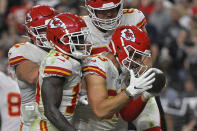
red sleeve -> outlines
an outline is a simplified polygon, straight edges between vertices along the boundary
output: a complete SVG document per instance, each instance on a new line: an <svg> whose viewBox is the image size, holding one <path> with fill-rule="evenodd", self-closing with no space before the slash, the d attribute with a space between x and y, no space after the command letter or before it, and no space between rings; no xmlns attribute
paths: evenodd
<svg viewBox="0 0 197 131"><path fill-rule="evenodd" d="M123 119L128 122L131 121L135 120L138 116L143 110L146 104L147 103L142 101L142 97L141 96L136 99L134 101L133 99L126 105L120 110L120 114Z"/></svg>

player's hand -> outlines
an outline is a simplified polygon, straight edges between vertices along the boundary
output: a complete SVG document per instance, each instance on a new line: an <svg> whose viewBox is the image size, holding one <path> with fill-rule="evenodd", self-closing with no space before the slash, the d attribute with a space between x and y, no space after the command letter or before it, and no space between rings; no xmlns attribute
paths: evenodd
<svg viewBox="0 0 197 131"><path fill-rule="evenodd" d="M133 70L130 70L130 83L128 87L126 89L130 94L130 96L134 98L138 97L142 93L147 90L152 88L152 84L155 80L154 75L155 77L155 72L152 70L155 70L151 68L148 70L143 74L141 76L137 78L135 76Z"/></svg>

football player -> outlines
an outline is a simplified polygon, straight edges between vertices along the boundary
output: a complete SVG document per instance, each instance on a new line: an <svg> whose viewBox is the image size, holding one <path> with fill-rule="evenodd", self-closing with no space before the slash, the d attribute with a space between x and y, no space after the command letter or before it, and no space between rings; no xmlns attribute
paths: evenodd
<svg viewBox="0 0 197 131"><path fill-rule="evenodd" d="M125 66L128 70L131 69L133 70L136 77L140 77L144 72L145 71L152 66L150 54L150 42L146 33L142 30L133 26L132 27L128 26L123 26L119 28L118 28L113 35L109 47L116 59L120 64L122 68L122 70ZM160 92L153 94L144 91L143 95L147 98L149 98L146 105L142 111L142 107L140 112L136 114L135 114L131 112L132 108L136 109L135 106L140 109L137 105L141 102L139 101L134 105L132 107L132 104L128 104L122 109L121 109L120 113L123 119L127 121L133 121L134 125L136 126L137 130L144 131L161 131L160 125L160 115L156 101L153 96L158 96ZM158 69L154 68L150 68L153 69L156 74L158 74L162 73L162 71ZM134 82L132 80L132 75L130 75L130 82ZM126 87L124 91L125 91L129 88ZM131 100L130 103L132 102ZM151 121L151 126L150 124Z"/></svg>
<svg viewBox="0 0 197 131"><path fill-rule="evenodd" d="M132 25L136 26L140 28L146 32L145 26L146 24L146 19L143 13L140 11L136 9L123 9L123 4L124 0L106 0L108 1L102 0L86 0L85 3L86 9L88 10L89 14L88 16L83 16L83 18L86 24L90 31L93 42L93 45L92 54L95 54L100 53L104 51L108 51L107 47L109 44L113 33L116 28L122 25ZM163 117L161 122L165 121ZM148 124L151 121L147 121ZM162 108L161 111L162 113Z"/></svg>
<svg viewBox="0 0 197 131"><path fill-rule="evenodd" d="M81 59L85 56L90 55L91 47L91 43L87 42L86 39L89 34L85 23L80 17L73 14L66 13L62 13L54 17L48 24L46 32L47 32L47 38L51 43L55 50L51 50L44 59L41 64L39 72L39 81L37 85L37 91L36 98L41 116L40 118L36 119L30 127L30 131L44 131L42 130L55 131L57 130L62 131L72 131L76 130L72 125L72 119L76 106L78 102L78 97L80 88L81 74Z"/></svg>
<svg viewBox="0 0 197 131"><path fill-rule="evenodd" d="M17 82L2 72L0 70L0 100L1 98L0 105L0 111L1 123L0 130L3 131L19 131L20 129L20 109L21 103L19 87L18 88Z"/></svg>
<svg viewBox="0 0 197 131"><path fill-rule="evenodd" d="M129 117L133 117L131 112L137 112L131 109L136 107L136 101L141 101L145 103L149 100L149 103L148 107L145 107L147 112L145 113L154 113L156 119L159 114L157 107L151 104L156 102L153 100L148 98L153 97L153 95L146 92L141 97L137 98L139 96L145 91L151 88L154 81L155 72L158 73L158 69L150 68L151 64L150 42L148 37L146 33L136 27L132 26L120 26L115 32L112 38L112 41L110 45L111 52L107 53L103 53L99 55L94 55L86 58L83 62L83 71L84 77L86 84L89 104L88 107L82 105L78 111L80 112L79 123L76 122L75 125L80 130L85 130L89 131L98 130L115 130L119 117L118 113L120 109L124 107L129 102L133 103L133 106L129 107L130 111L122 115L125 120ZM138 130L145 130L149 125L143 123L143 126L138 127ZM153 127L159 127L160 124L157 119L156 122L152 122L152 128ZM125 71L126 67L130 72L130 77L128 77L128 71ZM123 87L127 88L122 92L121 91ZM149 104L152 108L149 110ZM140 112L142 116L146 115ZM141 119L137 121L144 122ZM138 100L131 101L135 98ZM149 119L152 121L152 117ZM126 79L130 78L130 80Z"/></svg>
<svg viewBox="0 0 197 131"><path fill-rule="evenodd" d="M90 29L91 35L93 38L93 42L94 46L92 52L93 54L108 50L107 47L109 44L112 35L114 31L118 26L125 25L133 25L145 30L146 21L145 17L142 12L136 9L123 9L123 4L124 0L86 0L85 3L86 9L88 10L89 14L88 16L84 16L82 17L84 20L88 28Z"/></svg>
<svg viewBox="0 0 197 131"><path fill-rule="evenodd" d="M31 124L36 118L38 115L37 104L35 98L37 77L39 69L39 66L41 62L47 53L45 50L49 50L51 48L49 43L46 38L46 26L51 18L55 16L57 14L54 9L49 6L41 5L32 7L28 12L27 12L25 20L25 25L28 35L31 39L31 43L29 42L24 43L16 44L10 49L8 54L9 58L9 64L15 71L16 77L17 77L21 95L21 130L24 131L28 131Z"/></svg>

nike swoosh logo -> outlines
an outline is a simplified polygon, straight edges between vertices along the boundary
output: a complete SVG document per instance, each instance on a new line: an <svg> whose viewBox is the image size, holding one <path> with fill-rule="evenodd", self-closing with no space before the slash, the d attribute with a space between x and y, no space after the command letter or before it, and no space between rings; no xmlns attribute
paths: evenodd
<svg viewBox="0 0 197 131"><path fill-rule="evenodd" d="M143 88L139 88L134 86L134 89L141 89Z"/></svg>

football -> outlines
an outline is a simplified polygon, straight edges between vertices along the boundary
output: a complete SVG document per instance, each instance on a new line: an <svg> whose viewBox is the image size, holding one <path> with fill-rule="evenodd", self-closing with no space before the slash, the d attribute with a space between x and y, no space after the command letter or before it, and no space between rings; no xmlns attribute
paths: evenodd
<svg viewBox="0 0 197 131"><path fill-rule="evenodd" d="M155 82L154 80L153 87L151 89L147 90L149 93L160 93L161 91L165 86L166 82L166 78L164 74L165 73L161 73L157 74L156 72L155 78Z"/></svg>

